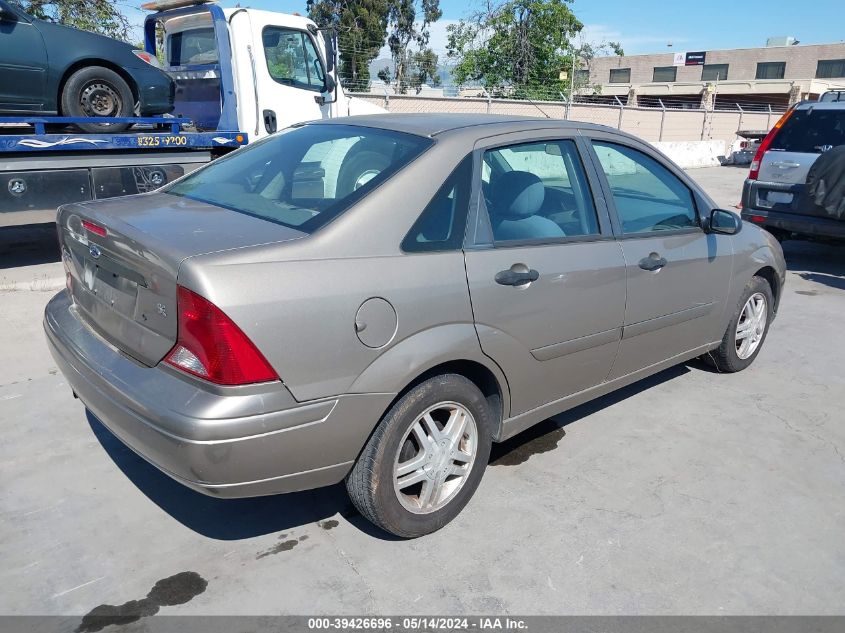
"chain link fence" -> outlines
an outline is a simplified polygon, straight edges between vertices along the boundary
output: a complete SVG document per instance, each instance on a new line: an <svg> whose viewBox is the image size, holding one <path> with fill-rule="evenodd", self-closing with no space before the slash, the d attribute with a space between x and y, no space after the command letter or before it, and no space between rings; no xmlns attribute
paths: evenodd
<svg viewBox="0 0 845 633"><path fill-rule="evenodd" d="M534 100L497 98L490 96L445 96L436 94L402 95L383 90L381 95L377 92L352 92L352 96L365 100L393 112L406 113L436 112L517 115L588 122L612 127L632 134L651 142L724 141L727 147L737 139L737 132L749 130L762 131L771 129L784 110L760 103L743 104L739 102L720 103L717 108L705 108L689 101L679 102L656 100L657 106L628 106L620 99L611 96L604 99L610 103L576 101L569 104L562 96L559 100ZM481 90L466 91L478 95Z"/></svg>

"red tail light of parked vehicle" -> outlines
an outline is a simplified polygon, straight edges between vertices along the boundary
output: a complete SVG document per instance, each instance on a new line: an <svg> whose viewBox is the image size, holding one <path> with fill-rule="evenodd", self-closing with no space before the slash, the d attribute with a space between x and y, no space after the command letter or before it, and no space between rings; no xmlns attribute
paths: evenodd
<svg viewBox="0 0 845 633"><path fill-rule="evenodd" d="M794 110L791 109L784 113L765 137L758 148L756 153L751 163L749 177L750 180L757 180L759 173L761 163L764 155L769 148L782 127L789 118Z"/></svg>
<svg viewBox="0 0 845 633"><path fill-rule="evenodd" d="M211 302L186 288L179 286L177 300L178 304L178 336L176 344L163 361L185 372L220 385L240 385L279 380L278 375L255 346L233 321Z"/></svg>

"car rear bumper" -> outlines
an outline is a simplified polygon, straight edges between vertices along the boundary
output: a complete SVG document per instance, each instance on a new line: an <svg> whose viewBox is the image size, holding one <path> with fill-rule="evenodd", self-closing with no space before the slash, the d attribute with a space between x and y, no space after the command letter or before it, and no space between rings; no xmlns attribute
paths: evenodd
<svg viewBox="0 0 845 633"><path fill-rule="evenodd" d="M147 68L134 68L130 70L137 87L141 116L152 116L160 114L170 113L174 109L175 89L175 83L167 74L153 67Z"/></svg>
<svg viewBox="0 0 845 633"><path fill-rule="evenodd" d="M765 182L748 179L744 182L741 215L743 219L773 232L792 233L811 238L841 240L845 239L845 222L829 216L822 208L817 206L807 195L803 184ZM768 198L775 192L789 195L788 202L769 202Z"/></svg>
<svg viewBox="0 0 845 633"><path fill-rule="evenodd" d="M744 220L770 230L786 232L821 239L845 240L845 222L831 218L825 218L814 216L810 216L766 210L743 208L741 215Z"/></svg>
<svg viewBox="0 0 845 633"><path fill-rule="evenodd" d="M165 367L145 367L128 358L96 335L81 321L68 295L64 290L50 301L45 312L44 325L51 354L72 388L88 409L122 442L159 469L181 483L206 494L223 497L246 497L297 491L341 482L380 416L394 396L390 394L355 394L301 404L279 383L241 388L204 389Z"/></svg>

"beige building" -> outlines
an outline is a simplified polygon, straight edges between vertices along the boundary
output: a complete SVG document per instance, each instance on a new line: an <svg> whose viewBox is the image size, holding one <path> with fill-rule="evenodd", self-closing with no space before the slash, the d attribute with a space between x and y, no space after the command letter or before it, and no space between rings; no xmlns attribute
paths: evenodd
<svg viewBox="0 0 845 633"><path fill-rule="evenodd" d="M742 107L783 107L804 99L814 99L821 93L833 89L845 89L845 43L817 45L770 45L766 47L689 52L671 52L645 55L599 57L592 60L588 70L579 70L576 74L577 84L588 86L578 91L583 96L594 94L597 100L620 100L627 105L660 106L661 100L666 107L698 107L735 108L737 103ZM780 38L769 43L782 44L791 42L793 38Z"/></svg>

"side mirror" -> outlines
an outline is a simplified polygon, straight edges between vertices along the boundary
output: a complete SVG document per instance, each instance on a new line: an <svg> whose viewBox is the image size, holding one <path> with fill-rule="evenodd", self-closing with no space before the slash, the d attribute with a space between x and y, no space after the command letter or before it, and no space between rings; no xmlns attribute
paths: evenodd
<svg viewBox="0 0 845 633"><path fill-rule="evenodd" d="M730 211L721 209L712 209L708 223L709 232L718 234L733 235L739 232L742 222L740 216Z"/></svg>
<svg viewBox="0 0 845 633"><path fill-rule="evenodd" d="M324 81L324 92L331 94L335 91L336 86L336 82L334 78L331 74L326 74Z"/></svg>
<svg viewBox="0 0 845 633"><path fill-rule="evenodd" d="M325 46L326 46L326 72L330 74L335 69L336 46L335 33L333 28L323 30Z"/></svg>

